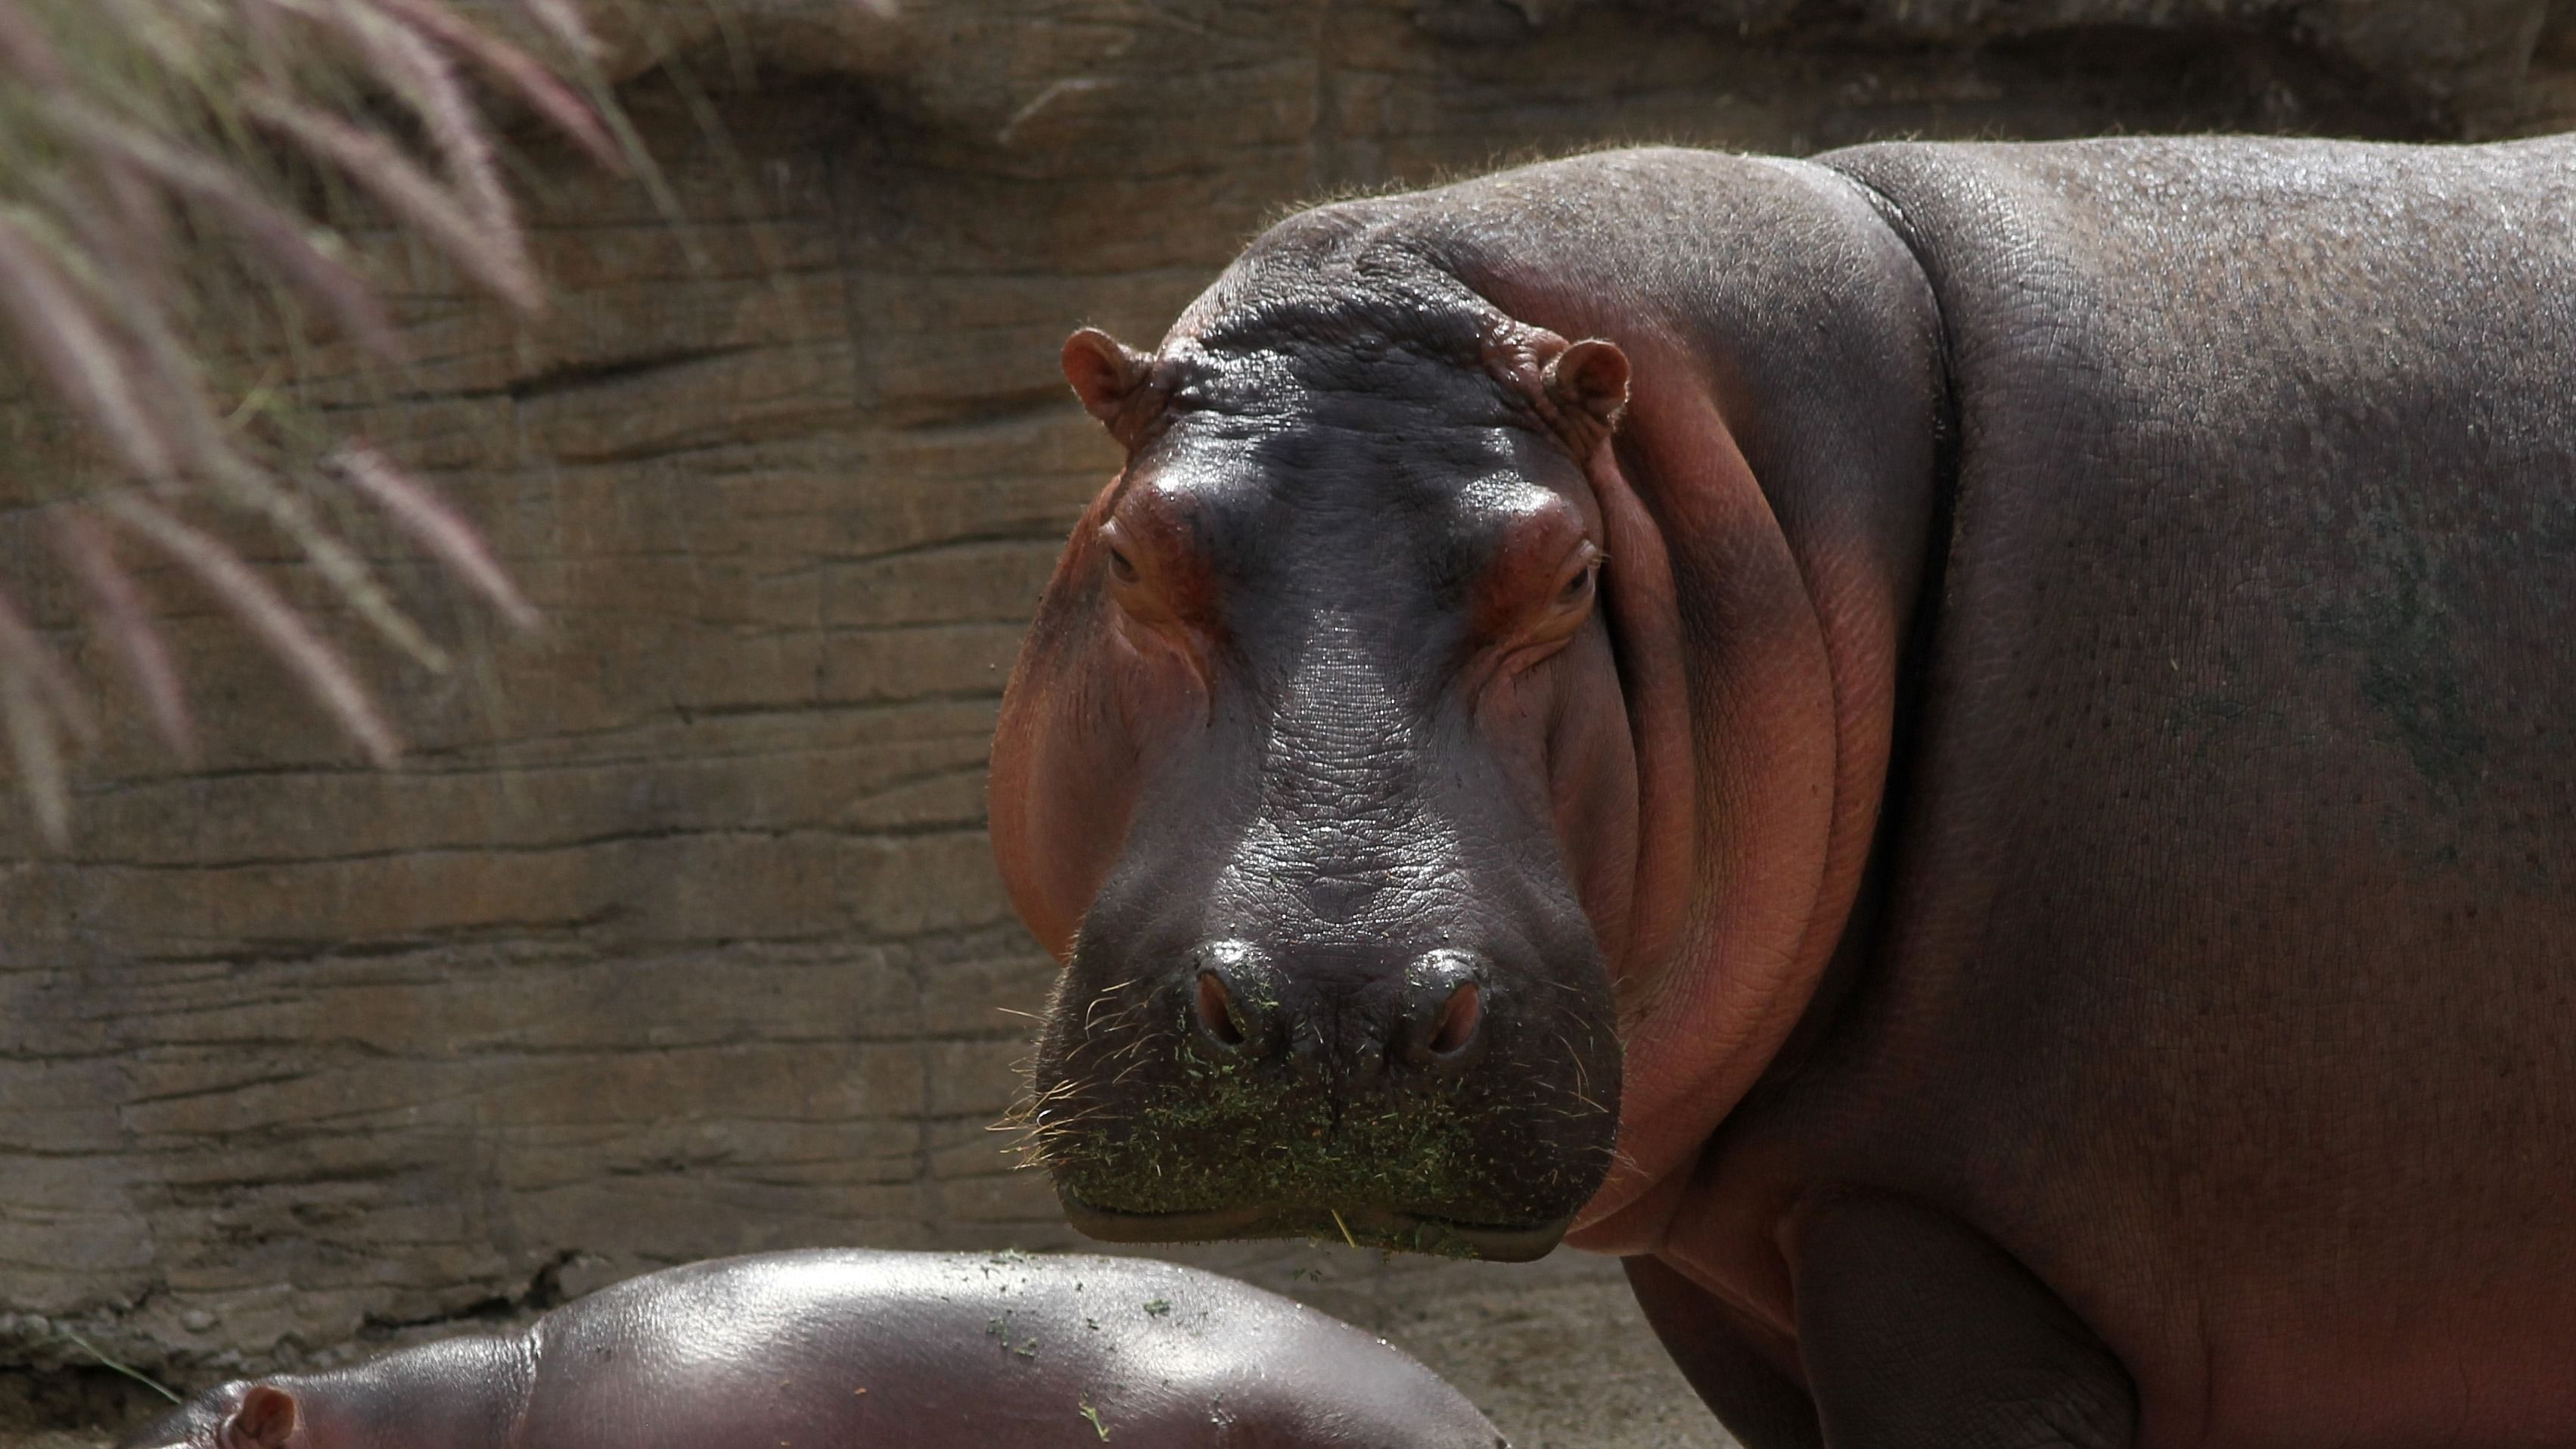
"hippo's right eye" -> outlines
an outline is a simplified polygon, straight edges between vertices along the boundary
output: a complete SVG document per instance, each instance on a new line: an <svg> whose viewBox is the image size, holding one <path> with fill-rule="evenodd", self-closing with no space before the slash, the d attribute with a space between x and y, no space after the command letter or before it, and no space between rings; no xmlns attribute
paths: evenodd
<svg viewBox="0 0 2576 1449"><path fill-rule="evenodd" d="M1140 576L1134 562L1116 544L1110 544L1107 549L1110 571L1117 580L1123 583L1135 583Z"/></svg>

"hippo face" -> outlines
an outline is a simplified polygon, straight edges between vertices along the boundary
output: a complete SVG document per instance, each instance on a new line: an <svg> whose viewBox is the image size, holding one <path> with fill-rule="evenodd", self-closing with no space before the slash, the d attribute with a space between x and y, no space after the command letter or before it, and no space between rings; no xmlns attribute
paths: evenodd
<svg viewBox="0 0 2576 1449"><path fill-rule="evenodd" d="M1303 1234L1512 1259L1546 1253L1607 1172L1617 1124L1620 1052L1597 922L1623 910L1634 848L1635 775L1611 638L1596 600L1606 553L1583 457L1606 439L1626 390L1626 359L1607 343L1568 344L1474 307L1288 297L1181 327L1154 358L1085 331L1065 347L1068 379L1129 450L1128 465L1077 525L1009 686L994 757L993 829L1003 874L1022 916L1066 965L1034 1068L1033 1139L1076 1226L1100 1238L1153 1240Z"/></svg>

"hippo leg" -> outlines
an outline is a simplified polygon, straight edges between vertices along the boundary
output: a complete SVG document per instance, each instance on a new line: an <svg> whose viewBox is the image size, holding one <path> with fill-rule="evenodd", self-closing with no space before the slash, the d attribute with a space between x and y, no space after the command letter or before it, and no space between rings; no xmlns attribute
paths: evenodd
<svg viewBox="0 0 2576 1449"><path fill-rule="evenodd" d="M1631 1286L1646 1318L1674 1358L1683 1375L1724 1426L1747 1449L1821 1449L1821 1433L1813 1400L1792 1378L1762 1356L1753 1345L1741 1319L1722 1302L1671 1267L1651 1257L1637 1256L1623 1259Z"/></svg>
<svg viewBox="0 0 2576 1449"><path fill-rule="evenodd" d="M1822 1197L1795 1214L1790 1235L1799 1347L1826 1439L1836 1449L1909 1449L1913 1446L1995 1445L2021 1449L2124 1449L2135 1438L2136 1389L2122 1365L2062 1301L1998 1246L1954 1219L1897 1198L1853 1191Z"/></svg>

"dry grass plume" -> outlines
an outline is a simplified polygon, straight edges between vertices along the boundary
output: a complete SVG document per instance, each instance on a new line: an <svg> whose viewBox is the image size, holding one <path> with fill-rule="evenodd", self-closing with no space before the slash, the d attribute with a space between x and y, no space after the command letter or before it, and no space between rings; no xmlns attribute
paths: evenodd
<svg viewBox="0 0 2576 1449"><path fill-rule="evenodd" d="M337 332L383 363L400 363L399 341L371 280L334 223L334 197L362 197L512 309L533 313L544 300L498 159L487 110L495 96L526 110L611 169L627 164L590 76L597 49L578 0L523 0L478 22L439 0L0 0L0 327L31 383L72 419L92 466L18 480L48 518L53 548L159 734L184 754L193 736L183 681L128 559L153 555L193 578L287 666L309 694L372 759L390 760L400 741L343 654L241 556L231 531L250 526L287 540L373 632L430 670L450 661L330 523L332 494L363 500L516 627L537 618L466 519L379 449L296 418L267 383L228 378L207 341ZM0 728L39 829L59 845L69 830L67 758L95 732L96 707L20 607L0 594Z"/></svg>

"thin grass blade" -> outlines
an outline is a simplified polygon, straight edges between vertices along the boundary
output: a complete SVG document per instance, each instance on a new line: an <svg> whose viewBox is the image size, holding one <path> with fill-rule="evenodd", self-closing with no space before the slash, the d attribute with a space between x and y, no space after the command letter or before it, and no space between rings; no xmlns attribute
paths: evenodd
<svg viewBox="0 0 2576 1449"><path fill-rule="evenodd" d="M595 108L533 56L460 16L438 0L372 0L377 9L399 19L451 51L468 57L604 168L618 175L628 174L627 160Z"/></svg>
<svg viewBox="0 0 2576 1449"><path fill-rule="evenodd" d="M384 510L403 530L485 598L521 632L534 631L541 617L489 551L479 531L427 486L403 472L385 456L360 440L351 440L326 460L329 467L350 485Z"/></svg>
<svg viewBox="0 0 2576 1449"><path fill-rule="evenodd" d="M119 156L90 153L87 165L60 166L19 181L29 208L30 237L40 242L67 240L78 248L68 257L57 247L54 260L76 281L87 284L92 300L101 300L94 280L102 274L116 279L121 296L145 299L155 308L165 306L173 290L169 264L169 217L158 186L130 162Z"/></svg>
<svg viewBox="0 0 2576 1449"><path fill-rule="evenodd" d="M575 0L518 0L518 8L557 43L585 62L597 61L603 50Z"/></svg>
<svg viewBox="0 0 2576 1449"><path fill-rule="evenodd" d="M0 725L5 725L13 758L39 830L48 844L58 849L68 844L68 796L62 752L49 720L26 680L12 670L0 666Z"/></svg>
<svg viewBox="0 0 2576 1449"><path fill-rule="evenodd" d="M75 737L86 744L96 738L96 720L80 688L42 637L7 598L0 595L0 667L27 683L39 703L52 711Z"/></svg>
<svg viewBox="0 0 2576 1449"><path fill-rule="evenodd" d="M84 512L68 509L58 511L54 520L58 551L94 600L106 632L145 701L159 735L173 752L192 765L195 759L193 730L182 678L171 659L142 588L116 559L111 534Z"/></svg>
<svg viewBox="0 0 2576 1449"><path fill-rule="evenodd" d="M196 356L173 334L162 295L150 286L132 284L121 273L112 243L93 243L85 233L108 228L107 224L86 196L57 176L38 193L48 198L51 209L74 228L69 236L49 225L28 225L29 239L46 248L49 258L89 304L103 310L125 352L129 368L120 379L143 414L153 419L179 473L212 478L233 460L232 450L210 407Z"/></svg>
<svg viewBox="0 0 2576 1449"><path fill-rule="evenodd" d="M365 0L341 0L327 9L332 21L365 59L373 77L399 95L421 122L442 161L450 186L484 228L516 237L515 212L501 179L488 134L446 56L410 27Z"/></svg>
<svg viewBox="0 0 2576 1449"><path fill-rule="evenodd" d="M21 82L46 92L63 87L66 77L57 53L39 24L30 18L17 0L0 0L0 68L5 68Z"/></svg>
<svg viewBox="0 0 2576 1449"><path fill-rule="evenodd" d="M296 544L328 584L380 635L432 673L443 674L453 666L446 651L429 639L383 588L373 569L358 554L314 517L306 500L266 472L234 459L218 479L222 497L267 519Z"/></svg>
<svg viewBox="0 0 2576 1449"><path fill-rule="evenodd" d="M44 838L57 849L68 841L68 789L57 722L85 743L95 737L96 721L78 687L39 634L5 596L0 596L0 724L4 724L19 775Z"/></svg>
<svg viewBox="0 0 2576 1449"><path fill-rule="evenodd" d="M264 641L334 719L378 766L389 766L399 754L399 741L362 685L340 657L285 600L222 543L175 518L137 493L127 492L104 497L101 505L117 520L151 542L200 579L223 605Z"/></svg>
<svg viewBox="0 0 2576 1449"><path fill-rule="evenodd" d="M104 442L127 466L148 479L167 482L175 472L171 443L139 405L129 384L132 362L82 299L79 289L47 255L48 248L18 219L0 212L0 311L5 311L47 382L98 428Z"/></svg>
<svg viewBox="0 0 2576 1449"><path fill-rule="evenodd" d="M85 107L66 104L53 109L57 127L103 158L116 158L174 194L205 207L245 242L251 253L324 308L342 329L377 356L398 361L405 351L379 299L364 280L333 256L292 216L261 195L238 174L210 157L128 127Z"/></svg>
<svg viewBox="0 0 2576 1449"><path fill-rule="evenodd" d="M398 219L414 226L477 281L524 313L539 310L543 299L519 237L513 232L495 233L388 138L262 89L246 95L242 105L249 116L341 171L373 195Z"/></svg>

